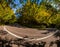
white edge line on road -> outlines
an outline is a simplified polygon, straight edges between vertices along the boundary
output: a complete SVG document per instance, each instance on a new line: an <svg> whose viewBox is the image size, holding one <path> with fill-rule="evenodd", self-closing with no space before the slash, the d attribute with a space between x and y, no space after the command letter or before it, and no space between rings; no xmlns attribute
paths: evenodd
<svg viewBox="0 0 60 47"><path fill-rule="evenodd" d="M7 32L15 37L23 39L23 37L18 36L12 33L8 30L7 30L5 26L4 25L4 30L7 31Z"/></svg>
<svg viewBox="0 0 60 47"><path fill-rule="evenodd" d="M16 35L15 34L10 32L10 31L6 29L6 26L4 26L4 30L7 31L7 32L15 37L23 39L30 41L34 41L35 40L36 41L46 39L52 36L56 33L58 32L58 29L55 33L48 35L50 36L43 37L43 38L31 39L24 38L20 36Z"/></svg>

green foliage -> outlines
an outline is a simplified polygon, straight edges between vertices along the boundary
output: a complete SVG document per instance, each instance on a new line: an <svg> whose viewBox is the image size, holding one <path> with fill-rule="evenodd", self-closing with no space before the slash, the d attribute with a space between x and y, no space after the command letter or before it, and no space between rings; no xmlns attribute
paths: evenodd
<svg viewBox="0 0 60 47"><path fill-rule="evenodd" d="M21 18L22 21L22 23L30 23L32 20L34 20L34 17L37 10L38 8L37 8L38 6L36 4L27 3L25 6L23 6L23 8L19 12L22 15L20 18ZM32 7L33 6L33 7ZM36 8L35 7L36 7Z"/></svg>
<svg viewBox="0 0 60 47"><path fill-rule="evenodd" d="M60 13L56 13L58 14L54 15L49 19L50 23L51 24L55 24L55 27L58 27L56 28L60 27Z"/></svg>
<svg viewBox="0 0 60 47"><path fill-rule="evenodd" d="M18 9L17 12L18 13L21 15L19 19L18 20L19 23L27 26L34 27L38 27L43 28L50 27L59 28L60 26L60 18L59 14L60 16L60 11L58 11L49 3L43 2L39 5L33 2L34 3L30 3L30 1L28 1L23 7ZM46 0L46 1L47 1L48 0Z"/></svg>
<svg viewBox="0 0 60 47"><path fill-rule="evenodd" d="M12 9L11 9L6 1L2 0L1 0L0 7L0 23L5 24L6 23L11 24L9 23L14 23L16 20L15 14L14 14Z"/></svg>

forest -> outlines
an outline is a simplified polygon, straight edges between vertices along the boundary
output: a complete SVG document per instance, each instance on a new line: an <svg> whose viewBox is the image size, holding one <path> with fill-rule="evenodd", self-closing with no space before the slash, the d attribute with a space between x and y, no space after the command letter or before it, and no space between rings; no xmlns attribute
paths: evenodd
<svg viewBox="0 0 60 47"><path fill-rule="evenodd" d="M16 9L15 13L13 9L17 7L17 4L15 2L16 0L0 0L0 25L8 25L17 23L23 26L34 28L58 28L59 30L60 26L60 0L18 0L16 1L19 1L20 4L18 4L22 6L18 7L18 9Z"/></svg>

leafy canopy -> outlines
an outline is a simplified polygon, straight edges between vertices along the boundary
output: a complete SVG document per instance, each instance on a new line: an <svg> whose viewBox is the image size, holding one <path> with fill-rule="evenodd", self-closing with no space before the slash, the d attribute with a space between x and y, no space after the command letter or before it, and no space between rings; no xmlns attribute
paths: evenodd
<svg viewBox="0 0 60 47"><path fill-rule="evenodd" d="M0 23L8 23L12 23L16 21L16 19L15 15L13 11L5 0L1 0L0 3ZM3 21L4 22L2 22L2 21Z"/></svg>

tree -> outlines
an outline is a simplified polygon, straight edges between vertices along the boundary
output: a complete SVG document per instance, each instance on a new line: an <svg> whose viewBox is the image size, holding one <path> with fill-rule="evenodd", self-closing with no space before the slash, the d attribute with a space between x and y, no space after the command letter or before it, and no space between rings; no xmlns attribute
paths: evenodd
<svg viewBox="0 0 60 47"><path fill-rule="evenodd" d="M49 27L50 24L49 19L54 15L57 13L56 9L54 8L48 3L43 2L42 4L41 2L40 9L40 10L38 14L40 14L36 16L36 19L38 22L39 23L48 27Z"/></svg>
<svg viewBox="0 0 60 47"><path fill-rule="evenodd" d="M7 23L13 23L17 20L16 19L15 15L13 11L5 0L1 0L0 3L0 23L4 23L2 24Z"/></svg>
<svg viewBox="0 0 60 47"><path fill-rule="evenodd" d="M50 25L52 25L52 24L54 25L57 26L57 23L59 26L60 20L59 20L59 16L56 15L59 15L56 8L56 9L51 5L52 4L44 1L42 1L42 3L39 5L34 2L28 1L25 5L23 5L23 7L17 10L18 13L21 15L18 21L23 24L27 24L27 25L33 24L34 25L34 24L39 26L39 25L42 26L43 25L43 26L50 27ZM57 22L57 21L59 21ZM51 26L51 27L53 27ZM46 0L47 1L47 0Z"/></svg>
<svg viewBox="0 0 60 47"><path fill-rule="evenodd" d="M19 12L22 16L20 18L21 23L31 23L31 21L34 21L34 17L36 12L36 9L39 9L36 7L39 7L35 4L31 3L26 3L23 7ZM33 7L32 8L32 6L33 6Z"/></svg>
<svg viewBox="0 0 60 47"><path fill-rule="evenodd" d="M43 4L43 3L40 6L35 3L27 3L23 6L23 8L20 9L20 11L18 10L18 13L23 16L20 16L20 20L19 21L20 21L20 23L24 23L24 24L33 24L36 23L37 24L38 23L38 24L42 24L42 23L47 24L48 21L47 21L49 17L51 16L52 13L50 8L50 11L49 10L47 10L47 7L45 3ZM52 6L51 7L52 8ZM49 9L49 8L48 8Z"/></svg>
<svg viewBox="0 0 60 47"><path fill-rule="evenodd" d="M55 25L55 27L59 28L60 26L60 15L59 17L60 13L58 13L54 15L49 19L50 23L51 24Z"/></svg>

